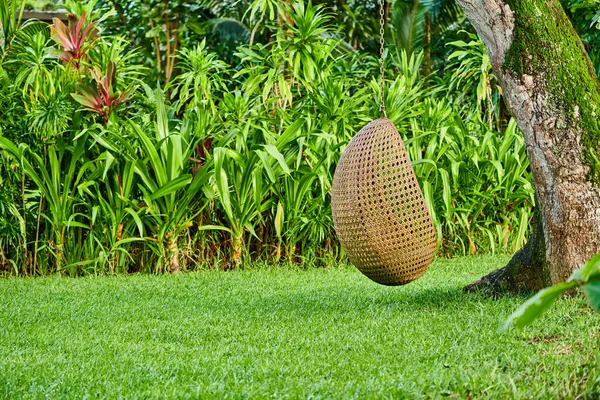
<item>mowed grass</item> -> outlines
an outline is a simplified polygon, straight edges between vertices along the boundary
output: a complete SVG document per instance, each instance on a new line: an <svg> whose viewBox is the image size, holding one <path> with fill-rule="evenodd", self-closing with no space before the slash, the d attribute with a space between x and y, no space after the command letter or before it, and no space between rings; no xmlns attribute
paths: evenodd
<svg viewBox="0 0 600 400"><path fill-rule="evenodd" d="M598 398L600 339L600 317L592 312L581 297L560 300L542 319L524 331L498 332L499 323L525 299L507 297L495 300L461 292L460 288L507 261L507 257L480 257L436 261L424 277L408 286L392 288L375 285L351 267L300 270L291 267L259 268L233 272L205 272L171 276L139 276L0 280L0 398L317 398L502 398Z"/></svg>

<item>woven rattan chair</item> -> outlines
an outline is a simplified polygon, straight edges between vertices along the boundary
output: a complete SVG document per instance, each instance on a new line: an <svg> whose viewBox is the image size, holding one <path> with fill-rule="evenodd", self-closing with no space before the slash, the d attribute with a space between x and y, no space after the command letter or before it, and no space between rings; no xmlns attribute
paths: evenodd
<svg viewBox="0 0 600 400"><path fill-rule="evenodd" d="M411 282L424 274L432 260L436 249L436 234L430 216L400 135L393 123L388 118L380 118L370 123L357 133L347 146L336 168L332 188L332 210L335 230L351 262L363 273L375 282L386 285L401 285Z"/></svg>

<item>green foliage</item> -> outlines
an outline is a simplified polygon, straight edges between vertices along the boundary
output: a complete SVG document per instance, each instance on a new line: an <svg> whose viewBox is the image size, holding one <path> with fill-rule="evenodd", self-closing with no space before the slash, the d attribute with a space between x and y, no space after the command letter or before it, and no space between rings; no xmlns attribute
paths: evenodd
<svg viewBox="0 0 600 400"><path fill-rule="evenodd" d="M17 146L5 138L0 138L0 148L19 162L23 174L33 181L39 193L40 198L45 199L49 210L43 215L50 225L50 229L48 237L48 250L54 255L56 271L63 271L69 252L65 252L65 246L77 246L77 235L73 234L73 230L78 228L89 229L85 223L90 214L75 211L81 199L78 194L78 188L85 183L89 170L93 168L93 164L85 158L86 134L72 140L73 145L67 145L63 140L58 140L55 144L46 147L46 159L31 151L30 147L25 144Z"/></svg>
<svg viewBox="0 0 600 400"><path fill-rule="evenodd" d="M600 312L600 253L594 257L582 268L574 272L567 282L557 284L551 287L542 290L528 300L505 321L502 326L502 330L506 330L513 325L520 328L530 324L550 308L557 299L567 291L580 287L582 288L590 305L596 312Z"/></svg>
<svg viewBox="0 0 600 400"><path fill-rule="evenodd" d="M464 20L464 16L462 11L457 5L450 1L444 0L399 0L393 2L390 19L390 33L395 47L402 49L408 53L417 52L423 50L432 51L431 47L432 37L436 38L447 33L451 25Z"/></svg>
<svg viewBox="0 0 600 400"><path fill-rule="evenodd" d="M461 41L454 41L447 44L455 49L448 57L450 70L453 71L450 80L450 90L454 91L459 102L463 102L465 96L473 97L464 102L465 108L463 112L468 113L477 113L485 116L485 120L488 124L492 128L497 117L500 99L501 89L495 77L487 52L483 43L476 35L465 32L470 42ZM472 104L477 104L476 110L469 110Z"/></svg>
<svg viewBox="0 0 600 400"><path fill-rule="evenodd" d="M600 1L596 0L563 0L562 3L574 27L582 41L589 56L594 66L597 75L600 75L600 27L599 23L600 11Z"/></svg>
<svg viewBox="0 0 600 400"><path fill-rule="evenodd" d="M253 24L263 11L268 22L256 31L256 45L242 44L227 63L217 55L209 37L169 53L173 73L164 89L156 89L156 76L140 64L146 50L131 51L125 38L107 36L103 27L113 17L94 10L94 3L67 3L72 13L70 26L23 25L14 33L0 66L0 92L2 145L0 166L6 186L0 194L0 226L13 226L1 244L0 270L18 274L37 274L63 270L72 274L181 271L211 266L234 268L254 259L299 263L314 259L318 265L329 265L346 257L334 234L330 208L331 181L341 152L353 135L378 114L378 59L365 52L349 51L333 24L331 8L298 2L272 9L255 2L256 12L245 15ZM522 139L514 123L487 118L489 97L483 101L477 88L491 76L474 74L486 56L475 38L452 57L461 74L441 80L425 80L426 53L393 52L386 60L385 100L389 115L402 134L437 230L441 255L513 252L524 244L533 202L533 191ZM143 6L135 2L129 12ZM262 37L272 30L269 42ZM217 3L203 5L217 10Z"/></svg>
<svg viewBox="0 0 600 400"><path fill-rule="evenodd" d="M182 49L191 48L204 37L215 33L219 37L212 41L218 43L224 39L218 33L224 32L223 37L235 29L242 32L231 41L234 45L239 37L248 37L247 29L240 23L236 24L226 18L227 14L215 15L216 9L235 10L239 9L232 1L220 2L209 0L194 1L190 0L172 0L167 2L160 0L139 1L117 0L98 0L98 8L110 14L101 25L107 34L118 35L125 38L130 42L131 48L139 49L136 61L151 69L153 81L158 80L166 86L176 74L177 53Z"/></svg>
<svg viewBox="0 0 600 400"><path fill-rule="evenodd" d="M194 48L181 50L179 57L180 61L179 66L181 72L169 85L173 88L172 96L176 101L178 105L178 110L187 105L187 103L192 102L191 107L202 109L209 107L211 111L215 110L213 94L213 89L225 89L223 75L227 73L228 65L222 61L216 58L216 54L208 52L205 47L207 42L204 40Z"/></svg>
<svg viewBox="0 0 600 400"><path fill-rule="evenodd" d="M59 57L65 62L70 63L76 70L81 68L81 63L85 58L88 51L96 35L96 28L95 30L96 21L92 21L87 16L87 12L85 11L79 17L74 14L69 14L69 20L66 26L59 18L54 18L51 30L52 37L62 48Z"/></svg>
<svg viewBox="0 0 600 400"><path fill-rule="evenodd" d="M23 15L25 4L25 0L20 1L18 0L3 0L0 4L0 48L3 56L19 27Z"/></svg>
<svg viewBox="0 0 600 400"><path fill-rule="evenodd" d="M450 253L475 254L482 248L494 252L501 250L514 252L524 244L529 220L534 202L534 193L528 170L529 163L525 155L523 139L512 119L503 133L486 130L483 123L466 126L457 114L440 111L440 105L430 105L421 119L425 122L420 130L413 130L414 136L405 138L406 146L432 216L442 248ZM473 128L481 130L483 134L473 134Z"/></svg>

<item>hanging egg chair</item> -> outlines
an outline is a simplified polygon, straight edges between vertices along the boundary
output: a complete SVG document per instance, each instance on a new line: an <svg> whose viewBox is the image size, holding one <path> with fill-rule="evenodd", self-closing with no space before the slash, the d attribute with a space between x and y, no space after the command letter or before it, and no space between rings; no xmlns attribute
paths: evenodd
<svg viewBox="0 0 600 400"><path fill-rule="evenodd" d="M377 283L394 286L406 284L422 276L431 262L436 250L436 234L430 216L400 135L393 123L388 118L380 118L368 124L355 135L344 151L337 166L332 186L332 211L335 231L351 262L365 275Z"/></svg>
<svg viewBox="0 0 600 400"><path fill-rule="evenodd" d="M345 149L336 168L332 185L332 214L336 233L350 260L365 276L380 284L394 286L407 284L421 277L430 265L436 250L436 233L428 210L401 137L393 122L386 118L384 99L384 1L380 0L380 114L384 117L373 121L364 127L354 136Z"/></svg>

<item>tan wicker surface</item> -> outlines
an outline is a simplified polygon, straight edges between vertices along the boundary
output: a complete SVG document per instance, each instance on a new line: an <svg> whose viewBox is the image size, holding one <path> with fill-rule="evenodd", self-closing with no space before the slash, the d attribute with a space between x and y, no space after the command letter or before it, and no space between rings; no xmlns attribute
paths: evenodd
<svg viewBox="0 0 600 400"><path fill-rule="evenodd" d="M366 276L378 283L386 285L401 285L411 282L424 274L432 260L436 249L436 234L430 216L400 135L392 122L386 118L380 118L370 123L358 132L345 149L337 166L332 186L332 210L335 230L352 263Z"/></svg>

